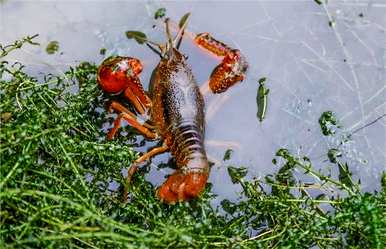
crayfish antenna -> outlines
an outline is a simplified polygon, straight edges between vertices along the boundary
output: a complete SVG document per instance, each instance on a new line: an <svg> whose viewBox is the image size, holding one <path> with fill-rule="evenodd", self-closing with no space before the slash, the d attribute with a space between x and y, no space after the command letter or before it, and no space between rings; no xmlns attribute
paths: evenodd
<svg viewBox="0 0 386 249"><path fill-rule="evenodd" d="M182 24L180 21L179 26L179 30L177 34L174 39L173 43L178 50L179 48L181 43L184 35L185 33L185 29L187 25L187 19L189 18L190 14L191 13L188 13L184 15L181 20L184 22Z"/></svg>
<svg viewBox="0 0 386 249"><path fill-rule="evenodd" d="M160 51L151 44L152 43L146 42L146 46L150 48L153 52L160 56L160 58L163 58L162 52L161 53L162 50L161 46L159 44L158 47L161 51Z"/></svg>
<svg viewBox="0 0 386 249"><path fill-rule="evenodd" d="M166 53L168 53L169 57L172 55L173 49L174 48L173 43L172 34L171 36L169 24L170 19L168 18L165 19L166 30L167 40L166 49Z"/></svg>

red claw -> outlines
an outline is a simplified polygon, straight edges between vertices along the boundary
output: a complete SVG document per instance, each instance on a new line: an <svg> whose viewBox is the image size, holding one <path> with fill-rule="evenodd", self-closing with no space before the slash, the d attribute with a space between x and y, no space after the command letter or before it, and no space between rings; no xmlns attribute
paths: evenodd
<svg viewBox="0 0 386 249"><path fill-rule="evenodd" d="M179 201L184 201L196 198L204 190L208 177L208 172L192 172L184 173L180 170L178 170L170 176L157 191L157 195L159 199L167 203L171 204L175 203Z"/></svg>
<svg viewBox="0 0 386 249"><path fill-rule="evenodd" d="M225 91L236 83L241 81L245 78L245 74L247 70L248 65L245 59L239 50L231 50L223 59L222 63L219 64L213 71L210 78L209 82L209 86L213 93L221 93Z"/></svg>
<svg viewBox="0 0 386 249"><path fill-rule="evenodd" d="M103 61L98 70L97 79L101 87L105 92L109 93L116 94L121 92L130 86L133 86L133 88L141 88L137 90L144 92L143 91L142 87L139 83L138 75L142 72L142 65L140 61L135 58L129 57L113 56L115 57L110 57Z"/></svg>

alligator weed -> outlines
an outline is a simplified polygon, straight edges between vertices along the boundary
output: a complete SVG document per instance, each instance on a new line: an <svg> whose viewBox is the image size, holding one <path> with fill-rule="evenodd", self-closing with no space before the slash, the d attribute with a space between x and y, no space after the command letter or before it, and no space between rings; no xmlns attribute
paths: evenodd
<svg viewBox="0 0 386 249"><path fill-rule="evenodd" d="M101 128L106 114L97 111L103 107L106 98L96 84L96 65L85 62L70 69L63 76L46 75L41 81L27 74L23 64L7 62L7 54L26 43L34 43L28 37L3 48L0 68L1 154L0 203L1 207L0 234L0 248L202 248L386 248L386 173L382 179L382 188L379 192L363 193L358 182L354 181L347 164L338 149L329 152L330 161L326 163L338 168L340 175L334 178L315 169L308 158L295 156L284 148L278 151L273 161L277 173L261 179L245 180L246 170L236 166L228 167L233 183L241 185L240 201L236 203L224 199L219 207L213 207L210 203L213 197L209 184L201 199L169 206L159 202L155 197L155 187L140 173L136 174L129 188L129 202L123 203L121 199L121 190L110 189L110 183L114 181L123 186L122 168L127 168L137 155L123 138L106 142ZM312 182L303 182L294 177L294 173L308 175ZM68 88L77 89L75 93Z"/></svg>

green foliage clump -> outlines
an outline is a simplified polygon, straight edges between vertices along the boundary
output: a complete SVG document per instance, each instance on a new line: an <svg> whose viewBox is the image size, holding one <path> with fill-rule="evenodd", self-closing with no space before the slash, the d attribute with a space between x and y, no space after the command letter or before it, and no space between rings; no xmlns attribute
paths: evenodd
<svg viewBox="0 0 386 249"><path fill-rule="evenodd" d="M59 42L57 41L50 41L47 46L46 48L46 52L49 54L53 54L57 52L59 49Z"/></svg>
<svg viewBox="0 0 386 249"><path fill-rule="evenodd" d="M113 183L124 185L121 169L128 168L137 155L123 138L107 142L101 128L107 118L104 112L98 111L107 100L96 84L96 66L89 63L83 63L60 76L47 75L40 80L25 73L23 64L2 61L0 67L0 110L1 114L0 153L1 162L0 193L0 248L23 248L177 248L311 248L315 246L321 248L385 248L386 244L386 173L383 177L383 189L378 193L361 193L359 184L353 181L347 165L341 157L334 156L331 165L344 168L339 177L334 178L314 169L309 159L295 157L287 149L280 149L273 161L278 168L278 172L263 179L245 180L246 169L238 167L229 167L229 172L235 183L241 185L240 200L236 203L226 200L222 200L221 211L210 204L213 197L209 185L202 197L196 200L171 206L159 202L155 197L155 187L140 174L136 174L129 188L129 202L121 201L121 190L112 188ZM299 180L296 174L306 175L315 180L306 183Z"/></svg>
<svg viewBox="0 0 386 249"><path fill-rule="evenodd" d="M331 111L326 111L322 113L319 119L319 122L322 132L324 136L329 136L335 134L335 130L334 129L338 122L333 112ZM339 129L339 126L338 127Z"/></svg>

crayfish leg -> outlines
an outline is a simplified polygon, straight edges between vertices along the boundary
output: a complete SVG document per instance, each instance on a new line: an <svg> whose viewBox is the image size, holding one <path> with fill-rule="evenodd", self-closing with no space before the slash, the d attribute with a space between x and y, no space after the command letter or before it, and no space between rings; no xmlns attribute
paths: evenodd
<svg viewBox="0 0 386 249"><path fill-rule="evenodd" d="M155 139L159 136L158 135L157 133L150 130L146 127L138 122L135 117L127 113L120 113L116 119L114 121L114 125L113 127L108 134L107 137L109 140L113 139L115 135L119 128L120 128L122 119L125 119L129 124L131 126L136 129L144 136L149 139Z"/></svg>
<svg viewBox="0 0 386 249"><path fill-rule="evenodd" d="M135 161L130 167L128 170L128 174L126 180L127 183L124 189L124 200L126 201L128 193L128 186L131 182L131 180L134 174L138 168L138 165L143 162L148 160L152 157L157 156L155 155L161 154L169 150L169 147L168 147L165 142L162 146L154 148L148 152L144 154L137 159Z"/></svg>

